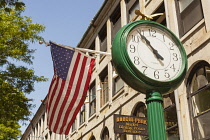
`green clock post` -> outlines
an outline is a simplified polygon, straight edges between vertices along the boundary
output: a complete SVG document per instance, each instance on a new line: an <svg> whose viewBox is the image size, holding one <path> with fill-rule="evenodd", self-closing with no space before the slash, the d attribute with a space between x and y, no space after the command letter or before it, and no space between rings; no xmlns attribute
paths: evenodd
<svg viewBox="0 0 210 140"><path fill-rule="evenodd" d="M112 58L115 68L119 75L129 86L138 91L146 94L146 99L148 116L149 140L166 140L166 133L164 117L162 103L162 94L169 93L173 91L180 85L184 78L187 70L187 59L185 51L181 43L177 37L168 29L164 26L158 23L152 21L144 20L138 20L130 23L121 28L116 35L113 42L112 49Z"/></svg>

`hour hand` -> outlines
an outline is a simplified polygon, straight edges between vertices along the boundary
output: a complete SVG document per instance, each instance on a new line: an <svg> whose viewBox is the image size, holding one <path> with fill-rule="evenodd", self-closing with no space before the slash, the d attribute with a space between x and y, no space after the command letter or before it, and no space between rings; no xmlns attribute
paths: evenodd
<svg viewBox="0 0 210 140"><path fill-rule="evenodd" d="M141 37L141 39L143 39L150 48L155 56L156 56L157 59L164 60L164 58L160 55L156 49L154 49L149 40L144 36L137 30L137 31Z"/></svg>

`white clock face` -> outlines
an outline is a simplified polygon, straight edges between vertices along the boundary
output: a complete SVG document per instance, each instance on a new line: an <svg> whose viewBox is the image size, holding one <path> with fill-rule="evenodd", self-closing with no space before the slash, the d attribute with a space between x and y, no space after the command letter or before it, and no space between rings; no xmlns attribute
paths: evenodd
<svg viewBox="0 0 210 140"><path fill-rule="evenodd" d="M179 73L181 68L182 62L181 54L179 48L174 41L170 35L170 33L166 30L155 27L150 26L147 24L140 24L130 31L128 35L126 44L127 46L127 51L130 58L132 62L139 71L148 77L155 80L162 81L169 81L174 79Z"/></svg>

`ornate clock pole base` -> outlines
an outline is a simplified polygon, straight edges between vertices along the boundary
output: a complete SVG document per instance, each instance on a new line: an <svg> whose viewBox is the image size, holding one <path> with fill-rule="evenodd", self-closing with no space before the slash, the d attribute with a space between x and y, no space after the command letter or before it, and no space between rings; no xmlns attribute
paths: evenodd
<svg viewBox="0 0 210 140"><path fill-rule="evenodd" d="M147 108L148 122L148 126L149 140L166 140L166 129L165 125L163 109L162 102L163 102L162 95L158 92L151 92L153 93L148 93L146 98Z"/></svg>

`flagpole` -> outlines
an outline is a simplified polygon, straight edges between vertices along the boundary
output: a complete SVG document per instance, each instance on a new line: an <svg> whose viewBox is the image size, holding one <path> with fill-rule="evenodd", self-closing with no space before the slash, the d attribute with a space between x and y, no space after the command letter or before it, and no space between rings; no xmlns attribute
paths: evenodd
<svg viewBox="0 0 210 140"><path fill-rule="evenodd" d="M93 53L103 55L111 56L111 53L99 51L89 49L81 48L72 47L64 45L59 44L57 44L65 48L70 49L76 50L80 51ZM45 43L46 47L51 45L50 44L49 42L44 42L40 41L39 44L41 44ZM56 44L58 43L54 43L54 42L52 43ZM51 42L53 41L49 41Z"/></svg>

